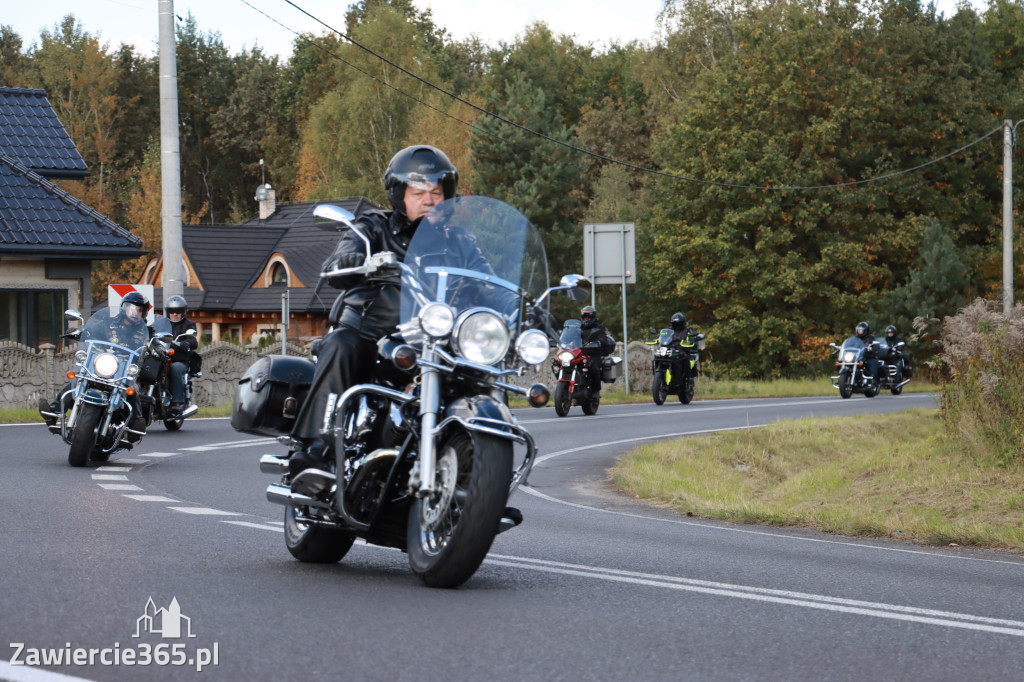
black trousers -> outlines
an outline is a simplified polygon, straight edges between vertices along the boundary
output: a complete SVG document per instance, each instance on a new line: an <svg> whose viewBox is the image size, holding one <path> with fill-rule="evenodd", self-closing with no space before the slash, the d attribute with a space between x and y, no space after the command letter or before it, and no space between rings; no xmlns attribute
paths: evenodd
<svg viewBox="0 0 1024 682"><path fill-rule="evenodd" d="M366 382L371 376L377 353L376 341L362 338L356 331L344 327L331 332L322 341L309 393L298 414L291 435L298 439L311 440L319 439L329 394L334 393L340 395L353 385Z"/></svg>

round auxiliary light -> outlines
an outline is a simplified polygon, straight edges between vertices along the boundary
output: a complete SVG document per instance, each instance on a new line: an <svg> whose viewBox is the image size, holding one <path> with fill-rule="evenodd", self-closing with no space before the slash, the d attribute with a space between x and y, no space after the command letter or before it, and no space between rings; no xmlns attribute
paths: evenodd
<svg viewBox="0 0 1024 682"><path fill-rule="evenodd" d="M454 312L450 307L443 303L435 302L427 305L420 312L419 316L421 329L429 336L436 338L441 338L450 334L454 326L455 317Z"/></svg>
<svg viewBox="0 0 1024 682"><path fill-rule="evenodd" d="M550 348L547 337L544 333L539 330L527 330L519 336L515 345L517 353L526 365L536 365L541 364L547 360L550 352Z"/></svg>

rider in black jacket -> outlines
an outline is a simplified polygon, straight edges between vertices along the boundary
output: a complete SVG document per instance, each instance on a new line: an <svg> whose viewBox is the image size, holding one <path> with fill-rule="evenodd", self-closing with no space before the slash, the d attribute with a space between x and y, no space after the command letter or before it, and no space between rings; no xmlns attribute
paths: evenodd
<svg viewBox="0 0 1024 682"><path fill-rule="evenodd" d="M602 374L601 365L603 358L614 350L614 342L608 334L605 327L598 317L594 307L588 305L581 309L581 333L584 349L591 341L599 344L599 349L587 351L590 358L590 365L591 389L592 395L598 395L600 391Z"/></svg>
<svg viewBox="0 0 1024 682"><path fill-rule="evenodd" d="M326 446L319 438L329 393L341 394L349 387L368 380L376 357L378 339L394 330L399 321L400 307L400 280L396 273L389 276L356 276L331 278L328 283L343 291L334 307L337 319L330 320L337 327L322 340L309 393L298 414L291 435L304 446L291 457L290 468L292 475L312 466L323 467ZM416 145L401 150L392 158L384 176L384 186L393 211L368 211L360 215L355 222L370 241L372 253L391 251L402 261L422 217L433 207L455 195L458 179L457 169L442 151L432 146ZM362 265L365 258L365 244L354 231L348 230L342 236L335 251L323 265L323 271ZM457 248L475 247L470 238Z"/></svg>
<svg viewBox="0 0 1024 682"><path fill-rule="evenodd" d="M195 335L183 335L189 330L197 330L196 323L187 317L187 303L183 296L175 295L168 298L164 305L164 312L171 324L172 336L177 340L171 345L175 351L171 365L170 384L172 396L171 410L180 411L186 407L184 393L185 374L190 371L198 357L196 350L198 346L198 341Z"/></svg>
<svg viewBox="0 0 1024 682"><path fill-rule="evenodd" d="M672 340L673 344L678 343L682 343L696 336L697 332L688 325L686 316L681 312L675 312L670 319L670 325L673 331ZM685 356L679 355L673 361L671 372L673 379L673 384L677 383L675 379L684 377L687 369L684 365Z"/></svg>
<svg viewBox="0 0 1024 682"><path fill-rule="evenodd" d="M868 375L876 384L878 380L878 364L877 353L872 345L876 338L871 334L869 325L865 320L857 324L855 330L855 334L857 338L864 342L866 349L864 355L865 361L868 367Z"/></svg>

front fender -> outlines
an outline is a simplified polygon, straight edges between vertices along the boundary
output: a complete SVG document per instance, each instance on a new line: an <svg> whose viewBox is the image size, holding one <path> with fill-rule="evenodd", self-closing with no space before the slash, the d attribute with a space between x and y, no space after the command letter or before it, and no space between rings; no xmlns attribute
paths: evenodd
<svg viewBox="0 0 1024 682"><path fill-rule="evenodd" d="M510 495L520 484L525 483L536 459L536 449L532 436L524 429L516 424L508 406L489 395L478 395L466 398L459 398L448 405L445 409L445 418L438 429L462 428L471 434L483 434L508 439L526 446L526 452L518 469L513 473L509 490Z"/></svg>

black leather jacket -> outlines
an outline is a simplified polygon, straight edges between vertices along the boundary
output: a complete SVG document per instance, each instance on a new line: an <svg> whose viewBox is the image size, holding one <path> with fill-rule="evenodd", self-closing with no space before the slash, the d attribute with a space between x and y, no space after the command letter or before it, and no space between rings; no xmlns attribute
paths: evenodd
<svg viewBox="0 0 1024 682"><path fill-rule="evenodd" d="M184 316L177 322L171 322L172 335L176 340L175 344L184 350L184 352L174 357L175 362L187 362L190 355L198 346L198 339L194 336L184 336L179 339L179 335L184 334L188 329L197 330L196 323Z"/></svg>
<svg viewBox="0 0 1024 682"><path fill-rule="evenodd" d="M383 275L336 277L328 280L331 286L343 290L332 309L332 324L349 328L355 331L363 338L375 341L393 331L399 322L401 307L401 276L397 273ZM420 223L412 226L395 213L375 210L361 214L356 223L370 241L372 253L387 251L394 252L399 261L404 262L410 242ZM472 236L458 228L439 229L437 236L437 252L446 254L445 263L460 263L462 267L476 271L493 272L476 245ZM342 236L334 253L324 263L322 271L333 269L349 254L365 255L365 243L350 229ZM489 304L502 312L510 312L517 300L516 296L504 290L493 289L494 298Z"/></svg>
<svg viewBox="0 0 1024 682"><path fill-rule="evenodd" d="M614 342L609 336L604 325L597 319L592 326L588 328L581 325L581 334L584 345L593 341L600 342L601 346L599 354L606 355L614 350Z"/></svg>

